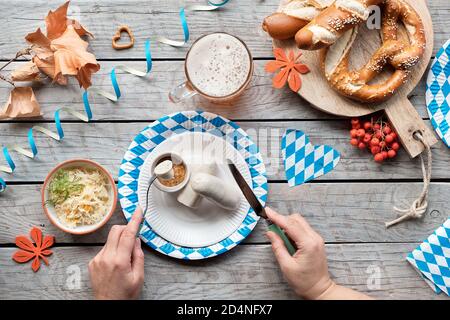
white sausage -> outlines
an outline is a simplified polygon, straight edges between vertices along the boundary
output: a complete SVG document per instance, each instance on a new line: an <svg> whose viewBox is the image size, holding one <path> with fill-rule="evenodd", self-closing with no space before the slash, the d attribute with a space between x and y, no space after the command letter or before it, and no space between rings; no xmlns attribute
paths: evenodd
<svg viewBox="0 0 450 320"><path fill-rule="evenodd" d="M236 209L239 206L241 198L241 191L234 186L229 183L226 183L222 180L215 176L205 173L196 173L191 179L191 186L193 190L214 203L225 209L232 210Z"/></svg>
<svg viewBox="0 0 450 320"><path fill-rule="evenodd" d="M179 194L177 198L178 202L188 207L193 208L197 208L201 200L201 196L196 192L192 188L192 178L185 187ZM201 164L197 163L192 164L188 164L190 168L191 173L191 177L197 173L204 172L204 173L213 174L215 173L217 165L215 161L211 160Z"/></svg>

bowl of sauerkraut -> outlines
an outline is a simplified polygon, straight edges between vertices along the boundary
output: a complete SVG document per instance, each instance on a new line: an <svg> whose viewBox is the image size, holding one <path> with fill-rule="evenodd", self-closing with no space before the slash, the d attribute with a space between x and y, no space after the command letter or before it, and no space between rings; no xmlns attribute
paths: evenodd
<svg viewBox="0 0 450 320"><path fill-rule="evenodd" d="M57 227L65 232L78 235L91 233L103 226L111 217L115 209L117 201L117 190L113 179L110 173L99 164L93 161L82 159L72 159L64 162L55 167L48 175L44 183L42 190L42 200L44 212L52 223Z"/></svg>

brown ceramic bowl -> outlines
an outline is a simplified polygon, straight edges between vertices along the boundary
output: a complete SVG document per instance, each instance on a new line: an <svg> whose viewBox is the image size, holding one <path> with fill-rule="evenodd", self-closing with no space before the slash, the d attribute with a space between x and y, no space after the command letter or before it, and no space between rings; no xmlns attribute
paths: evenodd
<svg viewBox="0 0 450 320"><path fill-rule="evenodd" d="M41 191L42 205L44 211L48 218L52 223L54 225L65 232L77 235L89 234L101 228L111 217L116 208L117 200L117 189L113 178L107 170L99 164L93 161L84 159L74 159L65 161L56 166L47 176L45 180ZM53 206L47 204L48 196L48 185L53 178L54 175L58 170L66 168L72 168L75 167L81 167L97 169L104 174L108 181L108 185L107 187L110 193L110 198L112 199L109 210L99 222L93 225L88 225L73 227L69 227L62 223L58 217Z"/></svg>

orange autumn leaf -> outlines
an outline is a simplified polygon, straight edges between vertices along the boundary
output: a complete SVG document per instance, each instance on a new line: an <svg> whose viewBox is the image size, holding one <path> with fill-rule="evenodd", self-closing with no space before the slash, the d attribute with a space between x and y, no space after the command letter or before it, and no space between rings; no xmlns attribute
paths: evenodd
<svg viewBox="0 0 450 320"><path fill-rule="evenodd" d="M14 81L37 81L41 80L41 74L38 67L37 66L33 61L28 61L28 62L24 64L20 67L14 70L11 74L11 79Z"/></svg>
<svg viewBox="0 0 450 320"><path fill-rule="evenodd" d="M40 267L40 262L41 258L46 265L49 265L48 258L47 260L46 256L52 255L52 251L47 248L54 243L54 236L48 236L42 237L42 232L39 228L33 227L30 232L30 236L34 243L25 236L17 236L15 242L17 246L22 249L15 252L12 257L13 260L19 263L25 263L33 259L31 267L34 272L38 271Z"/></svg>
<svg viewBox="0 0 450 320"><path fill-rule="evenodd" d="M66 3L54 11L49 11L49 12L45 20L46 24L47 34L48 39L53 40L60 37L65 31L69 25L72 25L77 33L81 36L87 35L93 37L93 35L86 29L76 20L67 18L67 13L70 2L71 1L67 1Z"/></svg>
<svg viewBox="0 0 450 320"><path fill-rule="evenodd" d="M87 51L88 43L81 39L71 24L61 36L51 42L51 47L54 51L55 67L55 77L62 75L70 75L74 76L78 79L80 86L86 89L91 85L91 75L99 70L100 67L96 60L95 56Z"/></svg>
<svg viewBox="0 0 450 320"><path fill-rule="evenodd" d="M31 87L15 87L10 93L9 99L2 110L0 112L0 119L15 118L28 118L41 116L40 106L36 99L33 91Z"/></svg>
<svg viewBox="0 0 450 320"><path fill-rule="evenodd" d="M266 64L265 68L266 72L273 73L280 69L278 74L275 75L272 82L274 88L282 88L287 82L291 91L297 92L300 90L302 83L300 75L308 73L310 71L307 66L298 62L298 61L301 56L301 52L296 56L292 50L286 55L283 49L279 48L275 48L273 52L276 59L275 61L270 61Z"/></svg>
<svg viewBox="0 0 450 320"><path fill-rule="evenodd" d="M91 76L101 68L97 62L95 56L87 51L88 43L81 39L81 36L87 35L92 36L92 34L75 20L67 18L67 13L69 2L66 3L54 11L50 11L45 19L47 35L44 35L39 28L33 33L28 34L25 38L32 46L31 47L34 54L33 61L40 70L59 84L63 85L67 84L67 76L74 76L78 81L81 87L87 89L91 84Z"/></svg>
<svg viewBox="0 0 450 320"><path fill-rule="evenodd" d="M56 77L55 76L55 69L54 54L50 46L51 42L42 32L39 27L35 32L28 34L25 38L31 45L32 50L34 54L33 61L39 69L40 71L44 73L56 82L61 85L67 85L67 77L61 75Z"/></svg>
<svg viewBox="0 0 450 320"><path fill-rule="evenodd" d="M42 32L40 28L38 28L35 32L31 33L30 33L25 37L26 41L30 43L32 45L31 47L36 56L41 60L48 60L52 59L53 55L53 52L50 47L50 41Z"/></svg>
<svg viewBox="0 0 450 320"><path fill-rule="evenodd" d="M33 61L39 69L40 71L44 73L56 82L61 85L67 85L67 78L63 76L59 76L55 78L55 69L54 54L50 46L51 42L42 32L39 27L35 32L29 34L24 38L31 44L31 48L34 54Z"/></svg>

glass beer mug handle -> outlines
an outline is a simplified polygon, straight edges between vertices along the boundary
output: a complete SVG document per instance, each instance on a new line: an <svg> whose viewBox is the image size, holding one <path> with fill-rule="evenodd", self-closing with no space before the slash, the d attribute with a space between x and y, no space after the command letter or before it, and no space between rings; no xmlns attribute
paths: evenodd
<svg viewBox="0 0 450 320"><path fill-rule="evenodd" d="M169 99L174 103L178 103L182 101L190 98L196 95L198 93L192 89L188 82L184 82L171 90L169 94Z"/></svg>

